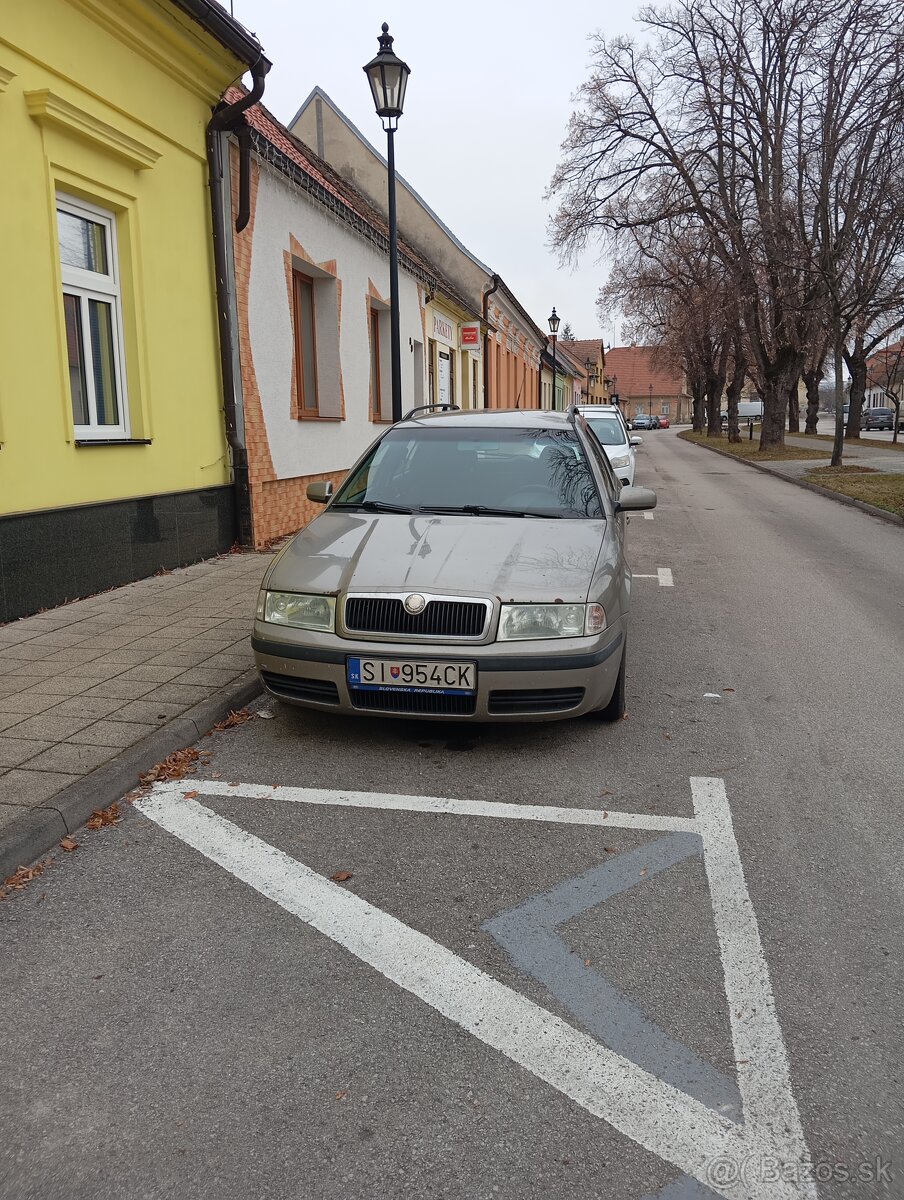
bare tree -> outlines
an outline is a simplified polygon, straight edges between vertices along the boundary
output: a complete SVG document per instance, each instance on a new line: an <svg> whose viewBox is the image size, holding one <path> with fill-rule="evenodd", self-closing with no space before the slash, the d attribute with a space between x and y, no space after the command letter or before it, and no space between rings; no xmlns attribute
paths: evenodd
<svg viewBox="0 0 904 1200"><path fill-rule="evenodd" d="M882 0L679 0L668 8L646 7L639 16L655 43L644 47L629 39L594 38L592 72L581 93L549 192L559 200L552 224L553 241L564 258L579 252L594 235L612 240L626 231L655 228L689 216L700 225L736 294L749 374L764 402L761 447L782 443L788 403L827 324L840 331L852 301L848 288L854 245L876 186L873 176L901 134L904 88L890 86L901 58L902 35L892 6Z"/></svg>
<svg viewBox="0 0 904 1200"><path fill-rule="evenodd" d="M685 373L694 402L694 429L702 432L704 422L708 436L721 436L721 403L735 339L734 302L721 264L713 254L702 231L691 222L680 220L651 229L635 228L623 244L622 253L600 295L601 316L605 317L611 308L618 308L627 319L627 328L633 340L654 345L660 361Z"/></svg>

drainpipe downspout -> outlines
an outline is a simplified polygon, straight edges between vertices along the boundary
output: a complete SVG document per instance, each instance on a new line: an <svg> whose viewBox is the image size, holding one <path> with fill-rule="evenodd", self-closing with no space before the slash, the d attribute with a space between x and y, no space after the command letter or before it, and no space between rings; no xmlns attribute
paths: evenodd
<svg viewBox="0 0 904 1200"><path fill-rule="evenodd" d="M488 409L489 389L488 385L489 365L488 353L489 349L489 333L487 328L484 334L483 393L484 409ZM489 297L498 290L500 279L495 272L492 276L493 286L483 293L482 310L484 326L488 326L488 313Z"/></svg>
<svg viewBox="0 0 904 1200"><path fill-rule="evenodd" d="M237 102L216 108L207 128L206 137L213 238L218 325L226 436L232 462L238 542L242 545L254 545L249 475L240 382L236 352L237 336L234 319L233 275L229 263L231 241L227 223L224 189L224 134L235 131L238 135L240 150L239 207L235 227L238 233L246 227L250 218L250 182L251 148L250 134L243 113L261 98L270 61L262 57L250 68L253 82L251 90Z"/></svg>

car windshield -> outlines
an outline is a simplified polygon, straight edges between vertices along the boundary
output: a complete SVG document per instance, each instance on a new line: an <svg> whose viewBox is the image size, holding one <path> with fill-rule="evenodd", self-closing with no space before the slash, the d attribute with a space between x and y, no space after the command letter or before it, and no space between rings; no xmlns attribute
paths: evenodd
<svg viewBox="0 0 904 1200"><path fill-rule="evenodd" d="M626 444L627 438L624 427L620 419L615 416L593 416L587 415L585 419L589 427L603 446L622 446Z"/></svg>
<svg viewBox="0 0 904 1200"><path fill-rule="evenodd" d="M438 426L401 426L389 431L341 487L331 507L380 512L436 512L513 517L600 518L604 515L596 484L583 449L573 429L483 427L457 426L451 422Z"/></svg>

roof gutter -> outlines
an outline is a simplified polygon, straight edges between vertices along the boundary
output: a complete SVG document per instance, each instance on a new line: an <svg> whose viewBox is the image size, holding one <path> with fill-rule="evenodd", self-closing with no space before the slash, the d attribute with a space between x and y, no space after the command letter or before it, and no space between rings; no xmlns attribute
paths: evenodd
<svg viewBox="0 0 904 1200"><path fill-rule="evenodd" d="M227 133L237 132L240 146L239 207L234 229L240 233L248 224L250 217L251 138L243 113L261 98L264 90L265 77L271 65L257 46L257 56L250 67L253 83L252 90L232 105L221 104L214 112L206 132L213 239L217 310L226 436L231 456L235 494L237 539L241 545L253 545L252 508L239 367L236 354L235 301L233 290L233 273L230 269L231 231L227 228L224 159ZM183 7L203 5L203 0L179 0Z"/></svg>
<svg viewBox="0 0 904 1200"><path fill-rule="evenodd" d="M484 334L483 388L484 409L489 408L488 382L489 368L489 329L486 328ZM499 276L494 273L491 277L493 282L493 286L484 291L482 302L482 314L484 325L489 326L488 315L489 297L496 292L501 281Z"/></svg>

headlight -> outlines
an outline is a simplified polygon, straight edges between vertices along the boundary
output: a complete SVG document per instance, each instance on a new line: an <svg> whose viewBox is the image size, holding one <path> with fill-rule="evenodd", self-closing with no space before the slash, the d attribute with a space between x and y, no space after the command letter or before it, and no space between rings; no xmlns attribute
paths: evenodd
<svg viewBox="0 0 904 1200"><path fill-rule="evenodd" d="M586 636L600 632L605 626L605 612L600 604L527 604L523 605L502 605L499 625L498 640L520 640Z"/></svg>
<svg viewBox="0 0 904 1200"><path fill-rule="evenodd" d="M625 455L611 459L611 466L614 468L618 468L627 467L630 463L630 455Z"/></svg>
<svg viewBox="0 0 904 1200"><path fill-rule="evenodd" d="M256 612L258 619L270 623L306 629L333 632L335 624L335 598L330 596L301 594L267 591L261 591Z"/></svg>

